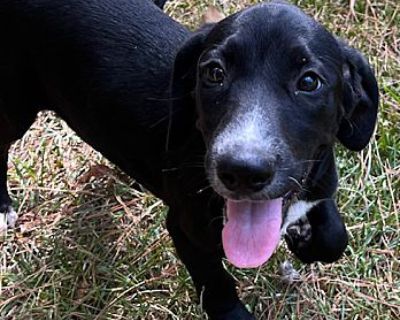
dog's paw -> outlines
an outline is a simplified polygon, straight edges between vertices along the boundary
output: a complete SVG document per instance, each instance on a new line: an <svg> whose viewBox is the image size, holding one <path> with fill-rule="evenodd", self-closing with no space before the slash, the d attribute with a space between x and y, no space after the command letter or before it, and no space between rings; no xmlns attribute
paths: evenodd
<svg viewBox="0 0 400 320"><path fill-rule="evenodd" d="M336 204L333 200L326 200L324 201L316 201L312 203L301 202L290 207L286 218L282 228L282 235L284 235L289 250L304 263L311 263L318 261L329 263L333 262L339 259L343 253L347 245L348 239L346 229L337 209Z"/></svg>
<svg viewBox="0 0 400 320"><path fill-rule="evenodd" d="M7 206L1 210L0 213L0 233L5 233L9 227L10 229L14 228L17 220L17 214L11 206Z"/></svg>
<svg viewBox="0 0 400 320"><path fill-rule="evenodd" d="M288 244L290 249L292 249L295 253L299 250L308 246L312 240L312 228L308 220L306 215L305 215L287 227L286 230L285 238Z"/></svg>

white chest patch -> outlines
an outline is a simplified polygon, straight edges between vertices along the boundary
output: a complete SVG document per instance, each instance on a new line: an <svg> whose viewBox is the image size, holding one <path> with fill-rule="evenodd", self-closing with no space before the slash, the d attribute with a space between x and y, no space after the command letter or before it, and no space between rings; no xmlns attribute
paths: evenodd
<svg viewBox="0 0 400 320"><path fill-rule="evenodd" d="M288 226L294 223L306 215L314 206L318 205L321 201L321 200L312 201L310 202L301 200L296 202L289 207L283 224L281 228L281 236L284 236L286 234Z"/></svg>

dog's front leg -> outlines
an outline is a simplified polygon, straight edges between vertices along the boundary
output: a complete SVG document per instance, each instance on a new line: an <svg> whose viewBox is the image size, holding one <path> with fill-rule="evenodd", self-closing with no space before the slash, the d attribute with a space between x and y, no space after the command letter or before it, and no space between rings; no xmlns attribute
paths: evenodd
<svg viewBox="0 0 400 320"><path fill-rule="evenodd" d="M284 225L283 230L289 249L301 260L306 263L310 263L315 261L319 261L331 263L339 259L342 255L348 243L348 238L345 225L340 215L334 198L338 183L334 154L332 148L328 148L321 154L320 158L313 167L302 192L299 196L299 200L289 207L288 212L288 216L294 213L293 217L297 215L299 219L293 223Z"/></svg>
<svg viewBox="0 0 400 320"><path fill-rule="evenodd" d="M246 309L239 299L236 290L234 280L223 267L222 263L223 251L216 246L213 248L196 245L186 234L182 229L180 221L181 215L175 209L170 208L167 221L167 227L176 248L178 255L185 265L191 275L201 302L210 319L215 320L254 320L254 318Z"/></svg>
<svg viewBox="0 0 400 320"><path fill-rule="evenodd" d="M310 209L305 216L292 225L288 227L285 237L289 248L300 260L306 263L311 263L317 261L330 263L338 260L342 255L348 243L348 238L345 226L337 208L335 201L332 199L324 199Z"/></svg>

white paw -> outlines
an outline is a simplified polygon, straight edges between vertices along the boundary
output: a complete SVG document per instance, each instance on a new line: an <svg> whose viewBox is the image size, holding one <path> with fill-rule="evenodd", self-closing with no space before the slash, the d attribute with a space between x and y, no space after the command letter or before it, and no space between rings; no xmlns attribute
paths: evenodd
<svg viewBox="0 0 400 320"><path fill-rule="evenodd" d="M304 216L305 218L307 214L312 208L320 203L320 200L310 202L301 200L299 200L290 206L287 211L285 215L283 223L281 227L281 235L283 236L287 234L288 228L290 226L299 223Z"/></svg>
<svg viewBox="0 0 400 320"><path fill-rule="evenodd" d="M0 233L5 233L9 227L10 229L14 228L18 217L16 212L15 212L11 206L9 206L6 212L0 212Z"/></svg>
<svg viewBox="0 0 400 320"><path fill-rule="evenodd" d="M290 262L286 260L281 264L279 268L280 280L286 284L291 284L296 281L300 281L300 276L299 272L295 270L293 266Z"/></svg>

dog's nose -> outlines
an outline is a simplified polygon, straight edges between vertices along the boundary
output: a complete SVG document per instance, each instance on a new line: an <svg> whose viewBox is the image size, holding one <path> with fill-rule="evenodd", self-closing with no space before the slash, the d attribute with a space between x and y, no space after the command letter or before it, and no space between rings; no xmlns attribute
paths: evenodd
<svg viewBox="0 0 400 320"><path fill-rule="evenodd" d="M266 185L270 184L273 178L275 170L274 169L274 161L268 160L261 160L237 159L232 158L228 159L225 159L218 161L217 168L217 173L218 177L228 190L233 191L247 191L256 192L262 190Z"/></svg>

